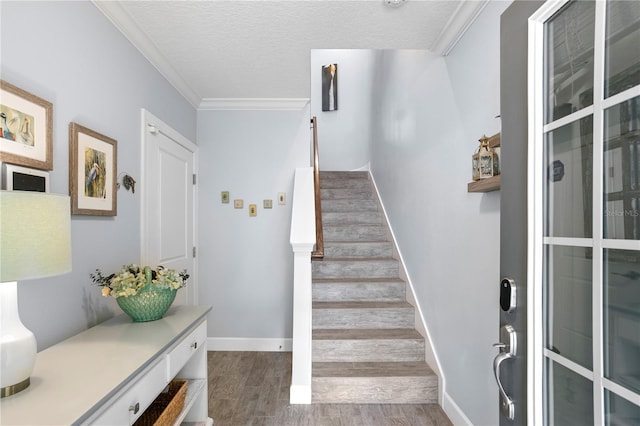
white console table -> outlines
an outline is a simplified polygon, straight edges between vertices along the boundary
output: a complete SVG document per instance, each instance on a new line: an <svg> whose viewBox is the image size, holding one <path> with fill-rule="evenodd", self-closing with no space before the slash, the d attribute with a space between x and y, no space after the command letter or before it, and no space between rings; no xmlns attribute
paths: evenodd
<svg viewBox="0 0 640 426"><path fill-rule="evenodd" d="M173 378L189 379L184 409L177 422L212 422L208 417L207 390L206 315L212 308L208 306L173 306L161 320L134 324L124 313L38 353L30 387L19 393L0 400L0 425L54 425L87 424L123 425L133 423L160 393Z"/></svg>

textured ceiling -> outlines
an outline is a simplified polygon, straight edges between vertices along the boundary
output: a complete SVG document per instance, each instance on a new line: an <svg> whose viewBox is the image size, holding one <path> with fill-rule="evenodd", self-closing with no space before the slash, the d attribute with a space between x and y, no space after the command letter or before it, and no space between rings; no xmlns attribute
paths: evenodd
<svg viewBox="0 0 640 426"><path fill-rule="evenodd" d="M274 1L264 0L242 1L235 0L111 1L94 0L96 5L168 79L179 90L196 106L204 99L217 98L309 98L310 50L315 49L427 49L442 53L479 12L486 1L463 1L408 0L399 7L389 7L384 0L286 0ZM452 25L457 27L451 32Z"/></svg>

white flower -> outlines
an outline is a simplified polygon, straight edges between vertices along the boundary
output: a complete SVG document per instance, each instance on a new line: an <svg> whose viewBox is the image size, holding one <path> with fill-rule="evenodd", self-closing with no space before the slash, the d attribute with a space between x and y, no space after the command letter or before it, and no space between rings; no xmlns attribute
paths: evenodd
<svg viewBox="0 0 640 426"><path fill-rule="evenodd" d="M124 265L121 270L113 274L105 277L98 268L95 273L89 275L95 283L102 286L102 295L106 297L111 296L115 298L120 297L127 297L136 295L140 289L146 285L148 276L150 276L152 285L156 288L165 290L169 289L174 291L186 285L186 281L189 277L186 271L179 273L171 269L167 269L162 266L158 266L155 270L149 267L141 267L135 264Z"/></svg>

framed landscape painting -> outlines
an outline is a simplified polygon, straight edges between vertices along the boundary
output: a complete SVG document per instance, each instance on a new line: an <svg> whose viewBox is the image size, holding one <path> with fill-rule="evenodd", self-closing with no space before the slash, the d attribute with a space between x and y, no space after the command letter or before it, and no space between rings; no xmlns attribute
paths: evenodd
<svg viewBox="0 0 640 426"><path fill-rule="evenodd" d="M71 213L78 215L90 215L113 216L117 215L116 173L117 169L117 141L113 139L75 123L70 123L69 129L70 135L70 179Z"/></svg>

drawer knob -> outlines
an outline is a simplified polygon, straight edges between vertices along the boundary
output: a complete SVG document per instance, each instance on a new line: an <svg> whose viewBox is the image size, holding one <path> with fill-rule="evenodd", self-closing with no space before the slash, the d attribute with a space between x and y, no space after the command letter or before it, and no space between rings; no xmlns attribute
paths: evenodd
<svg viewBox="0 0 640 426"><path fill-rule="evenodd" d="M197 342L193 342L191 346L192 348L197 349Z"/></svg>
<svg viewBox="0 0 640 426"><path fill-rule="evenodd" d="M134 415L138 413L140 406L139 402L138 401L135 405L131 405L129 408L129 411L133 411L133 413Z"/></svg>

